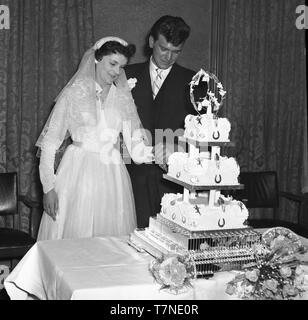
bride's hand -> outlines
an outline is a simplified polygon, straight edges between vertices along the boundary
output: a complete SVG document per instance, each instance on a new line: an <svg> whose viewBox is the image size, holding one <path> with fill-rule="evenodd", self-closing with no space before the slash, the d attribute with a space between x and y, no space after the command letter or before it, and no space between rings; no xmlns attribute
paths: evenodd
<svg viewBox="0 0 308 320"><path fill-rule="evenodd" d="M58 198L57 194L54 189L51 190L45 194L44 193L43 200L44 211L45 211L55 222L58 209Z"/></svg>
<svg viewBox="0 0 308 320"><path fill-rule="evenodd" d="M160 143L162 142L155 144L155 163L159 165L164 171L167 171L167 165L169 156L174 152L174 145L173 145L169 143Z"/></svg>

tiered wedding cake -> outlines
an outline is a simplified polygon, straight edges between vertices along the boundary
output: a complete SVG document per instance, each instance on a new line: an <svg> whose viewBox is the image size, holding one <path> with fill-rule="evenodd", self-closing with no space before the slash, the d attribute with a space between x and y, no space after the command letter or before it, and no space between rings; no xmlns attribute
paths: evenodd
<svg viewBox="0 0 308 320"><path fill-rule="evenodd" d="M184 135L180 140L188 143L188 153L182 152L175 152L168 158L168 171L164 178L183 186L184 194L164 194L161 203L161 212L155 217L150 218L149 227L144 230L137 230L130 236L130 244L143 249L157 257L166 254L189 254L196 263L198 276L202 276L211 274L216 271L239 267L244 263L250 262L253 258L251 247L255 244L260 242L260 234L245 225L248 215L248 210L242 202L221 194L221 190L240 189L244 187L238 181L240 170L235 158L220 155L220 146L233 146L228 137L231 129L230 122L225 118L218 118L217 113L222 104L226 93L221 84L215 76L201 69L193 78L190 84L191 101L198 113L198 116L188 115L185 120L185 130ZM200 87L205 88L203 95L200 95ZM206 114L200 114L201 109L206 109ZM210 88L210 84L214 84L214 89ZM199 151L205 148L209 151ZM199 95L194 93L195 88Z"/></svg>

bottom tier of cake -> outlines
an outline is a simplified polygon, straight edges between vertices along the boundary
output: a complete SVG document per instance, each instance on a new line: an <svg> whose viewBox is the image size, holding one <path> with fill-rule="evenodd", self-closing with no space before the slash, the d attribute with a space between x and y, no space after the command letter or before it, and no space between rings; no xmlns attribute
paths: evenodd
<svg viewBox="0 0 308 320"><path fill-rule="evenodd" d="M212 230L217 229L221 230L236 229L240 229L245 228L245 224L249 214L247 209L243 203L234 199L231 197L226 197L221 194L213 206L209 206L208 191L203 194L199 193L196 198L191 198L187 201L184 201L182 194L178 193L179 194L168 193L163 195L161 202L161 210L160 214L169 220L189 230L194 231Z"/></svg>
<svg viewBox="0 0 308 320"><path fill-rule="evenodd" d="M241 269L242 265L247 264L254 261L253 246L260 243L261 239L261 235L256 231L250 228L246 228L241 230L222 230L193 233L171 223L159 215L151 218L149 228L134 231L131 235L129 241L135 248L146 251L156 258L160 258L163 256L172 254L183 255L188 255L194 260L196 267L197 277L205 277L213 274L214 272Z"/></svg>

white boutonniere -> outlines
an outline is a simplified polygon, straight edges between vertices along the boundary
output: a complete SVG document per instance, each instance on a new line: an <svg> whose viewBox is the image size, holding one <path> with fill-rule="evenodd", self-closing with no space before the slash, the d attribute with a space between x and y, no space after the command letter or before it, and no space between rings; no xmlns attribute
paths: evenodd
<svg viewBox="0 0 308 320"><path fill-rule="evenodd" d="M131 78L127 80L128 84L128 85L131 91L136 85L137 81L137 79L136 78Z"/></svg>

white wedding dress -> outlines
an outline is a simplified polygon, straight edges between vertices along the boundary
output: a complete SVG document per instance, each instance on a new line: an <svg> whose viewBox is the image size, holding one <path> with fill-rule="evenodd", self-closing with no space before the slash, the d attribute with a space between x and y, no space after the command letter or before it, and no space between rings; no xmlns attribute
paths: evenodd
<svg viewBox="0 0 308 320"><path fill-rule="evenodd" d="M101 236L111 236L128 235L136 226L136 220L133 193L129 175L120 153L116 147L120 132L122 132L125 144L131 147L130 155L134 161L139 163L152 161L152 147L146 147L138 129L133 132L123 129L123 118L117 108L112 109L115 99L119 99L116 88L113 84L104 103L97 97L97 106L100 113L98 124L94 126L82 126L72 115L70 108L65 105L65 100L58 102L57 110L54 111L54 118L58 113L58 121L62 121L61 125L57 124L56 134L51 131L50 135L57 135L56 143L50 142L46 133L45 142L41 148L40 175L45 193L54 188L58 196L59 206L56 221L44 212L39 229L38 240L74 238ZM64 131L58 132L62 126L66 127L74 143L67 148L55 176L53 170L55 152L64 139ZM76 87L70 94L78 95ZM102 89L96 83L97 93ZM90 116L85 112L82 118Z"/></svg>

